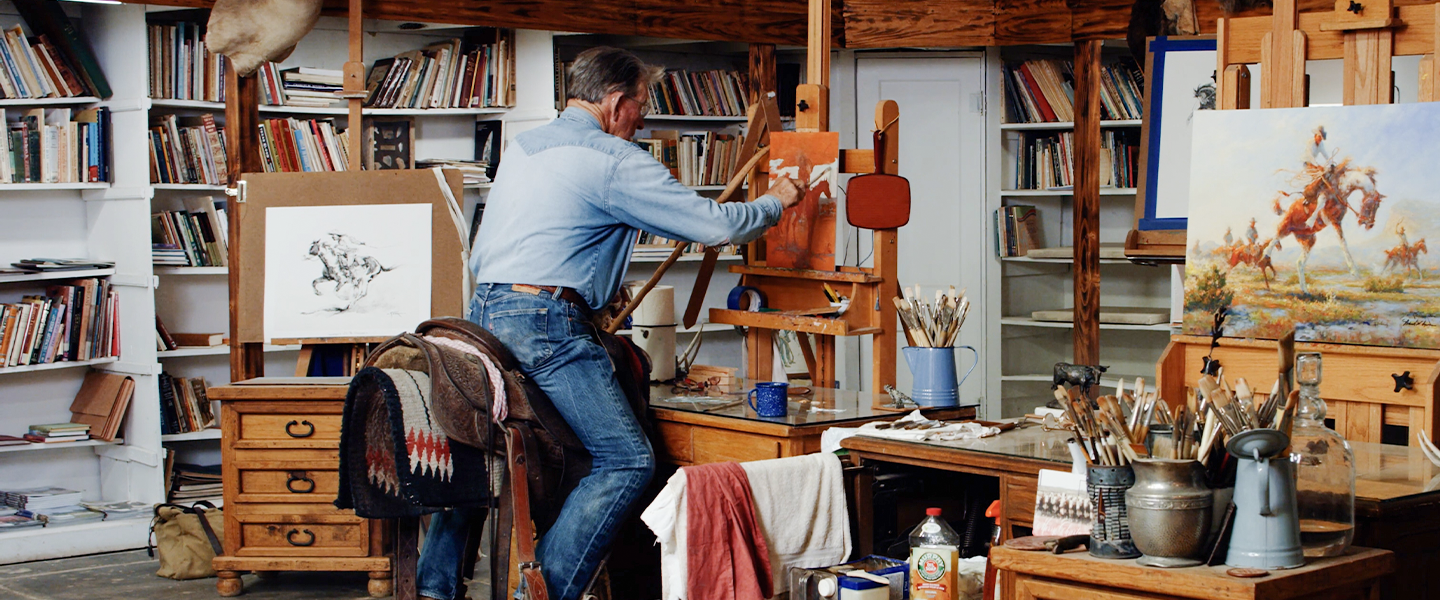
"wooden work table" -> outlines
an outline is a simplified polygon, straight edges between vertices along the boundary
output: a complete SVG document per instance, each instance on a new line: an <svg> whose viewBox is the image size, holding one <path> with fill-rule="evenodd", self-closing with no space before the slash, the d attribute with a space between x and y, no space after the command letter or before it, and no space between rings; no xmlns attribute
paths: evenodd
<svg viewBox="0 0 1440 600"><path fill-rule="evenodd" d="M716 396L674 391L670 386L652 386L650 410L662 445L655 450L660 459L679 466L729 461L741 462L803 455L819 451L822 432L833 427L856 427L872 421L897 419L907 413L875 409L871 393L816 387L809 396L791 396L787 417L760 417L744 403L744 393L753 388L755 381L744 380L729 391ZM924 410L932 419L955 420L975 418L975 406Z"/></svg>
<svg viewBox="0 0 1440 600"><path fill-rule="evenodd" d="M1395 575L1382 582L1380 598L1400 600L1440 599L1440 513L1440 469L1428 461L1418 448L1358 442L1351 444L1357 468L1356 529L1355 545L1394 551L1397 568ZM865 464L894 463L1000 478L1001 534L1006 539L1018 535L1014 528L1032 526L1037 476L1040 469L1070 470L1070 456L1064 441L1073 434L1032 426L977 440L920 443L852 436L841 443ZM857 512L861 522L857 544L862 555L873 551L871 495L864 487L857 491Z"/></svg>
<svg viewBox="0 0 1440 600"><path fill-rule="evenodd" d="M1134 600L1194 599L1199 600L1287 600L1291 599L1368 600L1375 598L1381 580L1395 568L1395 556L1389 551L1352 547L1344 556L1312 560L1297 569L1279 570L1260 578L1238 578L1227 575L1225 566L1164 569L1139 566L1135 560L1096 559L1084 551L1057 555L1047 552L1030 552L998 547L991 550L990 559L998 571L1002 600L1088 600L1111 599Z"/></svg>

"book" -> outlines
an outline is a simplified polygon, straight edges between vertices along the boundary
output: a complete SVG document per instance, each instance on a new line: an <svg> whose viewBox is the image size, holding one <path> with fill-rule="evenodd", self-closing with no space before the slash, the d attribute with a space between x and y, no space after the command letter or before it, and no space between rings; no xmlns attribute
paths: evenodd
<svg viewBox="0 0 1440 600"><path fill-rule="evenodd" d="M133 395L135 383L133 378L115 373L91 370L86 376L70 408L73 422L85 424L92 438L104 441L114 441L117 435Z"/></svg>
<svg viewBox="0 0 1440 600"><path fill-rule="evenodd" d="M80 491L51 486L42 487L6 490L0 493L5 505L21 509L35 510L75 505L81 501L82 495Z"/></svg>
<svg viewBox="0 0 1440 600"><path fill-rule="evenodd" d="M81 36L57 0L12 0L16 9L32 31L54 42L59 55L63 57L68 67L78 74L92 95L102 98L109 98L113 92L88 41Z"/></svg>
<svg viewBox="0 0 1440 600"><path fill-rule="evenodd" d="M101 514L103 519L108 521L126 518L149 517L153 514L153 505L149 503L130 501L96 502L86 502L79 503L82 507Z"/></svg>
<svg viewBox="0 0 1440 600"><path fill-rule="evenodd" d="M478 28L469 32L464 39L454 38L433 43L420 50L408 51L376 62L366 76L367 97L364 105L379 108L471 108L513 106L515 102L513 84L515 63L513 30Z"/></svg>
<svg viewBox="0 0 1440 600"><path fill-rule="evenodd" d="M39 434L61 433L78 431L81 432L90 431L91 425L85 423L67 422L61 423L31 425L28 427L31 432Z"/></svg>
<svg viewBox="0 0 1440 600"><path fill-rule="evenodd" d="M0 435L0 447L6 446L27 445L31 442L20 437L7 435Z"/></svg>
<svg viewBox="0 0 1440 600"><path fill-rule="evenodd" d="M221 333L176 333L171 334L173 340L178 346L193 347L211 347L223 344L225 339L225 334Z"/></svg>

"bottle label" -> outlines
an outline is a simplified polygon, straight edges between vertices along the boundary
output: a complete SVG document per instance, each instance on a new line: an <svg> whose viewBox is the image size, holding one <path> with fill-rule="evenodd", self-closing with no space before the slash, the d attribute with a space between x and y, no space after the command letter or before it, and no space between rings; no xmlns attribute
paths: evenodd
<svg viewBox="0 0 1440 600"><path fill-rule="evenodd" d="M921 529L922 533L931 534L938 533L941 529L939 524L934 522L929 522L922 524Z"/></svg>
<svg viewBox="0 0 1440 600"><path fill-rule="evenodd" d="M942 579L945 575L947 571L947 565L945 560L940 554L933 552L924 552L918 558L916 565L916 572L921 579L926 582L936 582Z"/></svg>

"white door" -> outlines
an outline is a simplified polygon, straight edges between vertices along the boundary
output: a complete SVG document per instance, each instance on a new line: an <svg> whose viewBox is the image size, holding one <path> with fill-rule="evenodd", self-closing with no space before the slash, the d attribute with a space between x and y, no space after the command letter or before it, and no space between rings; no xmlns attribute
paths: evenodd
<svg viewBox="0 0 1440 600"><path fill-rule="evenodd" d="M899 230L899 277L902 286L920 285L923 293L932 298L938 286L966 287L972 305L958 343L984 350L985 344L984 268L990 242L986 235L983 99L984 95L983 58L979 53L955 53L942 56L891 55L860 55L856 62L856 148L871 148L874 107L882 98L897 101L900 113L899 174L910 180L913 204L909 224ZM963 405L981 403L984 393L984 355L959 393ZM870 377L871 346L867 340L861 343L862 389L872 389ZM898 389L909 392L912 378L902 355L897 357ZM957 350L957 366L962 377L975 361L973 353ZM860 232L862 252L869 253L869 232ZM855 236L853 228L844 234Z"/></svg>

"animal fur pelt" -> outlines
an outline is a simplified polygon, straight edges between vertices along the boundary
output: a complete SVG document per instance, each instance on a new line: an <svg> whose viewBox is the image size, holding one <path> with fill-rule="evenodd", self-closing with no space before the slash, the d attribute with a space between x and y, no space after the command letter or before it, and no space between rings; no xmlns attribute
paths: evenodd
<svg viewBox="0 0 1440 600"><path fill-rule="evenodd" d="M283 61L294 50L295 46L318 22L323 0L216 0L207 26L206 45L210 51L227 56L238 75L247 77L267 61Z"/></svg>
<svg viewBox="0 0 1440 600"><path fill-rule="evenodd" d="M1133 58L1141 65L1145 64L1146 51L1145 38L1166 35L1197 35L1200 31L1193 0L1136 0L1133 6L1127 36L1127 42ZM1256 0L1222 0L1222 5L1226 2L1252 2Z"/></svg>

